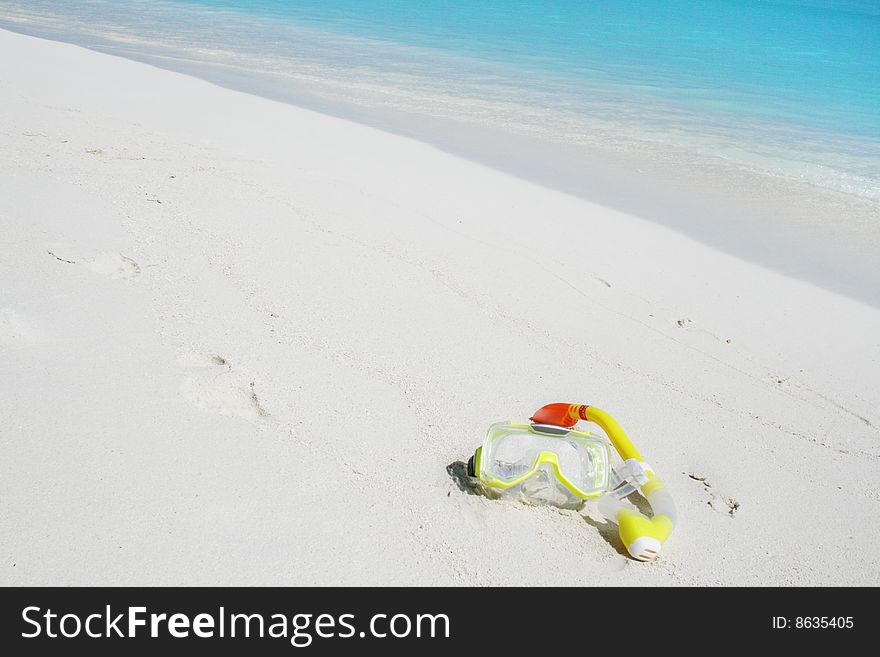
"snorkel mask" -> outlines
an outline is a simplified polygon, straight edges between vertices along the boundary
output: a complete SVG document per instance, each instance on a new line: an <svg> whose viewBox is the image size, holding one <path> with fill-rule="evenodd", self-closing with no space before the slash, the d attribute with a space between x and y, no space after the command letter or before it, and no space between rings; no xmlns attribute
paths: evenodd
<svg viewBox="0 0 880 657"><path fill-rule="evenodd" d="M618 525L620 537L629 554L636 560L649 561L659 556L662 544L671 533L675 519L675 507L667 490L615 420L606 411L587 405L556 403L544 406L535 413L530 423L504 422L491 425L482 444L468 462L468 475L479 478L485 486L505 496L515 497L527 502L579 509L587 499L598 499L599 512L608 520ZM636 490L640 491L652 507L652 517L644 516L623 501ZM573 429L580 419L599 425L607 437ZM612 467L611 445L624 462Z"/></svg>

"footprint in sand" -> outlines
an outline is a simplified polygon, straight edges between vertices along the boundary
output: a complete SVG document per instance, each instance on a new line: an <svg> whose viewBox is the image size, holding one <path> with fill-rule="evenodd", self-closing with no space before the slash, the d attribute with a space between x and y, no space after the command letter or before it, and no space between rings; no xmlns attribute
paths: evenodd
<svg viewBox="0 0 880 657"><path fill-rule="evenodd" d="M721 514L733 518L740 509L740 504L737 500L725 496L716 490L703 474L696 473L686 473L689 478L702 484L705 491L709 496L707 503L710 508Z"/></svg>
<svg viewBox="0 0 880 657"><path fill-rule="evenodd" d="M47 253L63 264L80 265L93 272L114 279L128 279L138 275L141 267L134 260L119 253L103 251L87 256L83 256L66 253L62 248L56 247L49 248Z"/></svg>
<svg viewBox="0 0 880 657"><path fill-rule="evenodd" d="M25 346L39 343L42 337L40 332L22 313L12 308L4 307L0 309L0 346Z"/></svg>
<svg viewBox="0 0 880 657"><path fill-rule="evenodd" d="M236 371L226 359L217 355L209 356L195 354L183 359L185 375L180 388L182 395L200 409L226 416L245 418L261 428L265 428L269 415L263 407L255 389L255 383Z"/></svg>

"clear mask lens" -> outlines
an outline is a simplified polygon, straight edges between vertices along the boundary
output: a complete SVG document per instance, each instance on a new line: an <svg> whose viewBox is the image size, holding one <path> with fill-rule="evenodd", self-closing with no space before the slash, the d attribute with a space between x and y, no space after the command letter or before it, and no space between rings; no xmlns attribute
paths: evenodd
<svg viewBox="0 0 880 657"><path fill-rule="evenodd" d="M610 445L605 438L588 433L543 425L533 425L509 422L492 425L487 433L481 452L479 476L484 483L503 492L505 496L512 495L533 503L570 507L578 507L584 499L602 494L610 488L611 464Z"/></svg>

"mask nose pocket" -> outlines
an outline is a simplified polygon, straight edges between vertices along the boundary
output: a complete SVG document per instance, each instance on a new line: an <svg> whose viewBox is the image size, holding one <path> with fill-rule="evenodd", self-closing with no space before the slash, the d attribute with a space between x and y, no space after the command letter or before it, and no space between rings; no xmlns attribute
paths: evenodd
<svg viewBox="0 0 880 657"><path fill-rule="evenodd" d="M521 484L520 491L523 501L531 504L544 505L549 505L566 508L579 506L583 501L571 493L558 479L553 465L543 462L534 473Z"/></svg>

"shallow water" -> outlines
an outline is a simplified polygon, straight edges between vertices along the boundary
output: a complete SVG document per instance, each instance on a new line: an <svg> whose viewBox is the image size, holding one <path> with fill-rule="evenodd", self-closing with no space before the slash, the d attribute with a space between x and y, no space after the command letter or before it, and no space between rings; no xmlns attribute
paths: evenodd
<svg viewBox="0 0 880 657"><path fill-rule="evenodd" d="M665 223L720 248L875 303L880 303L880 233L880 5L867 0L678 0L670 3L647 0L422 0L156 0L91 0L75 3L35 0L0 2L0 27L72 42L200 76L225 85L352 118L418 138L544 184Z"/></svg>
<svg viewBox="0 0 880 657"><path fill-rule="evenodd" d="M441 2L402 0L181 0L173 1L95 0L77 3L41 0L3 3L0 18L9 27L15 17L28 19L34 27L51 27L124 50L148 49L195 61L202 60L312 85L323 94L375 107L387 106L578 143L619 141L722 157L739 165L870 198L880 198L880 5L869 0L681 0L672 3L649 0L448 0Z"/></svg>

